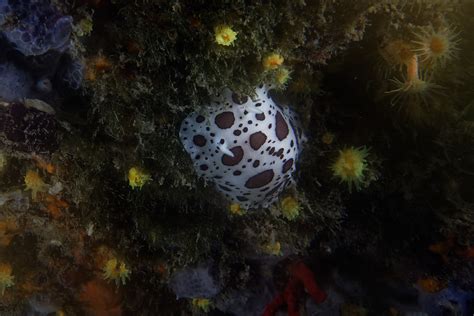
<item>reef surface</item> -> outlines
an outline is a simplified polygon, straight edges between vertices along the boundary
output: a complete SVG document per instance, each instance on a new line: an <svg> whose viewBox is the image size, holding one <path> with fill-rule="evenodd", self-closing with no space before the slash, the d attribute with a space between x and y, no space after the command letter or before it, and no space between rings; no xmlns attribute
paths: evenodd
<svg viewBox="0 0 474 316"><path fill-rule="evenodd" d="M474 5L473 1L413 0L206 1L202 0L0 0L0 315L358 315L472 315L474 311L474 109Z"/></svg>

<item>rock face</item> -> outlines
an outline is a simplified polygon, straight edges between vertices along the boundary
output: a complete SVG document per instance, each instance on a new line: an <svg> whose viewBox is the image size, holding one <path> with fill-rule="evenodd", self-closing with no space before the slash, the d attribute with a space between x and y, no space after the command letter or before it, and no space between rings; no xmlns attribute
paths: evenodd
<svg viewBox="0 0 474 316"><path fill-rule="evenodd" d="M293 174L300 151L301 141L294 115L274 102L268 94L269 86L262 86L256 89L257 96L255 100L245 96L241 97L226 89L223 94L216 97L204 113L192 113L182 123L180 130L180 138L185 149L192 158L196 172L207 180L215 183L218 190L234 203L239 203L243 208L265 207L274 202L280 193L293 182Z"/></svg>
<svg viewBox="0 0 474 316"><path fill-rule="evenodd" d="M0 105L0 140L10 146L14 149L26 152L45 153L50 153L55 151L58 146L57 131L58 125L53 115L34 108L29 108L21 103L14 103L10 104Z"/></svg>
<svg viewBox="0 0 474 316"><path fill-rule="evenodd" d="M178 298L212 298L220 292L220 288L216 280L211 274L209 265L201 265L193 268L189 268L176 272L171 278L169 285Z"/></svg>
<svg viewBox="0 0 474 316"><path fill-rule="evenodd" d="M65 15L51 0L20 0L16 1L0 0L0 81L10 81L19 88L15 94L6 90L15 88L5 84L0 85L0 99L7 101L19 101L23 98L39 98L47 102L50 90L78 90L82 85L84 66L71 38L73 27L73 18L69 15ZM46 90L43 83L47 83Z"/></svg>

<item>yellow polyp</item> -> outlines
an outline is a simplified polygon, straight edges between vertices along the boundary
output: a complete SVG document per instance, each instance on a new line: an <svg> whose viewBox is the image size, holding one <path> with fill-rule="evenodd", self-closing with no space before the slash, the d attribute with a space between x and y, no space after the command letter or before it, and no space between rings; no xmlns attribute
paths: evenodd
<svg viewBox="0 0 474 316"><path fill-rule="evenodd" d="M291 196L288 196L281 201L281 212L284 217L289 220L293 220L297 218L299 214L301 208L299 204L298 200Z"/></svg>
<svg viewBox="0 0 474 316"><path fill-rule="evenodd" d="M36 200L37 194L39 192L45 192L47 189L47 184L45 183L37 172L30 170L28 170L24 178L24 182L26 187L25 190L31 190L33 200Z"/></svg>
<svg viewBox="0 0 474 316"><path fill-rule="evenodd" d="M407 64L407 80L410 81L414 81L419 79L418 60L418 59L416 55L414 55L409 61Z"/></svg>
<svg viewBox="0 0 474 316"><path fill-rule="evenodd" d="M277 69L275 73L275 78L277 83L282 86L285 86L291 78L290 73L291 75L290 69L289 71L286 67L282 67L278 69Z"/></svg>
<svg viewBox="0 0 474 316"><path fill-rule="evenodd" d="M150 175L144 172L144 171L137 167L133 167L129 169L128 174L128 178L129 184L132 189L136 189L136 188L140 189L147 183L152 180Z"/></svg>
<svg viewBox="0 0 474 316"><path fill-rule="evenodd" d="M215 37L215 42L220 45L227 46L233 45L234 41L236 40L237 36L238 33L233 30L230 26L226 25L219 25L214 28Z"/></svg>
<svg viewBox="0 0 474 316"><path fill-rule="evenodd" d="M210 311L211 305L212 305L210 300L205 298L193 298L192 301L192 306L206 313Z"/></svg>
<svg viewBox="0 0 474 316"><path fill-rule="evenodd" d="M245 214L245 209L244 211L240 205L241 204L235 203L231 203L229 207L230 213L234 215L240 216Z"/></svg>
<svg viewBox="0 0 474 316"><path fill-rule="evenodd" d="M367 164L366 159L368 155L368 150L364 147L355 148L351 147L343 150L339 151L339 155L331 167L334 177L338 178L342 182L347 183L351 192L353 185L358 190L365 180L365 173L367 168Z"/></svg>
<svg viewBox="0 0 474 316"><path fill-rule="evenodd" d="M276 69L282 65L284 61L284 60L283 56L277 53L273 53L268 55L263 59L262 63L265 70L271 70Z"/></svg>
<svg viewBox="0 0 474 316"><path fill-rule="evenodd" d="M118 286L121 284L125 285L130 276L130 271L127 267L125 263L114 258L107 261L103 269L103 273L102 275L105 280L112 281Z"/></svg>
<svg viewBox="0 0 474 316"><path fill-rule="evenodd" d="M280 242L276 241L271 241L273 242L270 242L264 246L264 252L268 254L276 256L280 256L282 255L281 246Z"/></svg>
<svg viewBox="0 0 474 316"><path fill-rule="evenodd" d="M13 286L14 284L14 277L12 274L12 268L10 264L6 263L0 263L0 295L4 295L6 289Z"/></svg>

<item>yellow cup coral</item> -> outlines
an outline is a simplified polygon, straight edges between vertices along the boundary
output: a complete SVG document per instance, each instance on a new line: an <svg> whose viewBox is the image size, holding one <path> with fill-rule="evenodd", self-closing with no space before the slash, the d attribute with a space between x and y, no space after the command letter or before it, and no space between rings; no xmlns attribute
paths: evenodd
<svg viewBox="0 0 474 316"><path fill-rule="evenodd" d="M12 287L14 284L14 277L12 274L12 268L10 264L0 263L0 293L3 297L6 288Z"/></svg>
<svg viewBox="0 0 474 316"><path fill-rule="evenodd" d="M286 86L286 85L291 78L291 71L285 67L281 67L275 71L275 79L277 83L281 86Z"/></svg>
<svg viewBox="0 0 474 316"><path fill-rule="evenodd" d="M279 68L282 64L283 64L284 60L283 56L277 53L272 53L268 55L263 59L262 64L265 70L271 70Z"/></svg>
<svg viewBox="0 0 474 316"><path fill-rule="evenodd" d="M239 216L244 215L245 212L240 205L241 204L236 203L232 203L229 207L230 213L234 215L238 215Z"/></svg>
<svg viewBox="0 0 474 316"><path fill-rule="evenodd" d="M455 57L458 50L459 39L457 38L457 34L453 33L447 26L436 30L432 27L423 29L418 33L414 33L417 39L413 42L417 47L413 50L420 55L422 61L432 65L438 63L442 65Z"/></svg>
<svg viewBox="0 0 474 316"><path fill-rule="evenodd" d="M192 298L192 303L193 307L194 307L201 310L201 311L206 312L206 313L210 311L211 306L211 302L209 299L203 298L194 298L193 300Z"/></svg>
<svg viewBox="0 0 474 316"><path fill-rule="evenodd" d="M363 183L364 185L365 176L364 174L367 168L367 163L366 159L369 154L369 150L364 147L355 148L351 147L340 151L336 161L332 164L331 168L335 177L339 178L341 182L346 182L349 187L349 191L351 191L354 185L358 190Z"/></svg>
<svg viewBox="0 0 474 316"><path fill-rule="evenodd" d="M118 287L120 284L124 285L129 278L131 273L124 262L120 261L114 258L107 261L103 270L103 278L106 280L115 282Z"/></svg>
<svg viewBox="0 0 474 316"><path fill-rule="evenodd" d="M2 172L5 167L7 163L7 159L5 154L4 153L0 151L0 172Z"/></svg>
<svg viewBox="0 0 474 316"><path fill-rule="evenodd" d="M141 189L147 182L151 181L151 176L139 168L137 167L132 167L131 169L130 167L128 174L128 178L129 184L132 189L138 188Z"/></svg>
<svg viewBox="0 0 474 316"><path fill-rule="evenodd" d="M230 26L226 25L219 25L214 28L215 37L215 42L220 45L227 46L233 45L234 41L236 40L237 36L238 33L233 30Z"/></svg>
<svg viewBox="0 0 474 316"><path fill-rule="evenodd" d="M276 241L272 241L270 242L264 246L264 249L263 249L265 253L276 256L280 256L282 255L281 246L280 242Z"/></svg>
<svg viewBox="0 0 474 316"><path fill-rule="evenodd" d="M281 210L282 214L285 218L289 220L293 220L298 217L301 208L299 203L298 200L291 196L289 196L284 198L281 202Z"/></svg>
<svg viewBox="0 0 474 316"><path fill-rule="evenodd" d="M32 199L35 200L38 192L44 192L47 190L47 186L37 172L30 170L28 170L24 178L24 181L26 188L25 190L31 190L32 195Z"/></svg>

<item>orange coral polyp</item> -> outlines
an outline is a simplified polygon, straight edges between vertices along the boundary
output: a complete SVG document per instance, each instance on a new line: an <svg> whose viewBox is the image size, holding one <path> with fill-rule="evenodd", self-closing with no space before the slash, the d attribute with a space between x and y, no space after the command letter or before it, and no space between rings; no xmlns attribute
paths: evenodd
<svg viewBox="0 0 474 316"><path fill-rule="evenodd" d="M447 47L446 43L444 42L442 38L436 36L431 39L430 48L433 53L438 55L442 54L446 51Z"/></svg>
<svg viewBox="0 0 474 316"><path fill-rule="evenodd" d="M413 81L419 79L418 63L418 59L416 55L414 55L407 64L407 80L409 81Z"/></svg>

